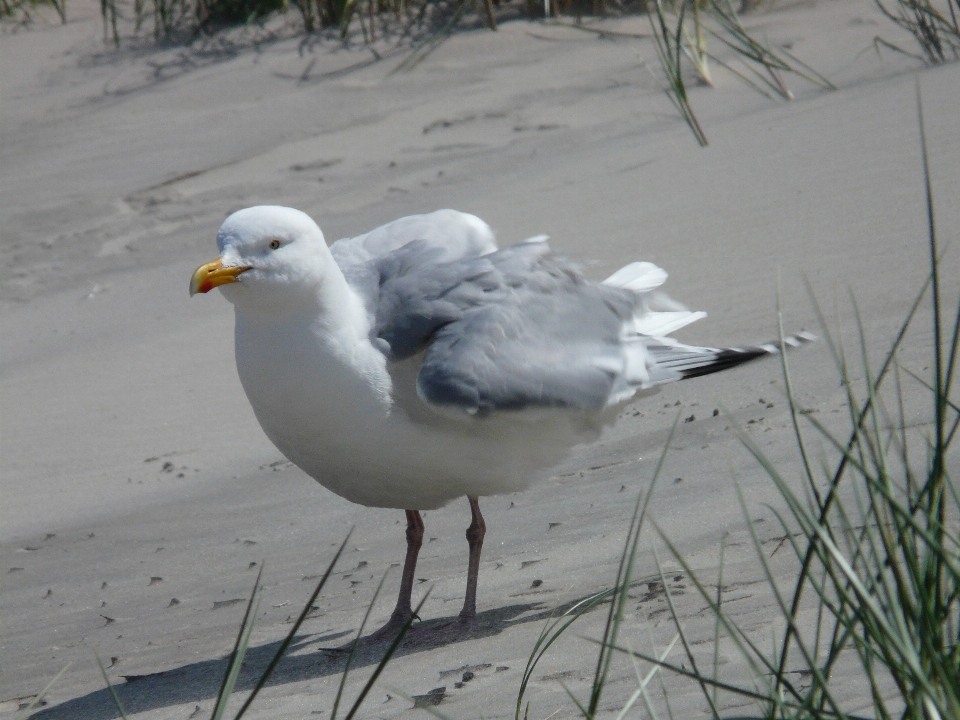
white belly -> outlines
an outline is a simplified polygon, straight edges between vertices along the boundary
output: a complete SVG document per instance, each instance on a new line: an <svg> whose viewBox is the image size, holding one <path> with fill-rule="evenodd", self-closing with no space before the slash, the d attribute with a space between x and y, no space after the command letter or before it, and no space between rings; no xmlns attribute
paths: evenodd
<svg viewBox="0 0 960 720"><path fill-rule="evenodd" d="M418 362L389 376L384 358L371 346L357 349L346 363L342 347L322 347L313 333L292 333L242 322L238 315L236 342L238 374L257 418L267 436L285 456L328 489L349 500L368 506L431 510L466 494L480 496L515 492L527 488L540 471L558 463L572 445L596 438L600 418L559 410L501 412L482 418L441 415L418 399L412 384ZM313 344L290 346L289 337L308 337ZM367 358L359 363L357 353Z"/></svg>

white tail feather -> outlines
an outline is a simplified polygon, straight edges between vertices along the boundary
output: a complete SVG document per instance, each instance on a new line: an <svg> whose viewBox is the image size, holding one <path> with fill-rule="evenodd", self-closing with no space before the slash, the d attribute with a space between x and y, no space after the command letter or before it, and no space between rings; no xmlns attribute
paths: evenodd
<svg viewBox="0 0 960 720"><path fill-rule="evenodd" d="M655 289L664 283L668 276L667 272L652 263L637 261L623 267L604 280L602 284L628 289L637 292L645 292Z"/></svg>
<svg viewBox="0 0 960 720"><path fill-rule="evenodd" d="M683 311L651 311L634 318L632 331L639 334L662 338L706 316L706 312L682 310Z"/></svg>

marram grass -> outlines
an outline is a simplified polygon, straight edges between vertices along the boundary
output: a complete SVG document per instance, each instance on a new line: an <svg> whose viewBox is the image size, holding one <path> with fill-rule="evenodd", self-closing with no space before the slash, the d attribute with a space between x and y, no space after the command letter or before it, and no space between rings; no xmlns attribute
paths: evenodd
<svg viewBox="0 0 960 720"><path fill-rule="evenodd" d="M935 65L960 60L960 0L897 0L890 2L883 0L875 0L876 5L886 17L900 27L913 35L923 55L917 55L879 37L874 38L878 50L881 45L901 53L917 57L930 65Z"/></svg>
<svg viewBox="0 0 960 720"><path fill-rule="evenodd" d="M672 717L665 689L657 702L647 685L656 673L672 673L700 688L708 717L778 720L866 719L949 720L960 718L960 494L947 462L960 424L960 403L953 399L960 341L960 306L949 313L944 306L941 267L921 110L920 133L927 203L930 273L878 369L874 369L867 352L862 323L857 323L860 360L850 361L841 339L830 332L818 306L825 341L833 355L847 401L849 431L837 436L796 400L787 354L782 352L783 372L802 468L799 491L794 480L783 475L745 431L737 429L742 441L778 490L783 506L773 509L799 570L788 588L777 583L740 488L735 484L757 560L780 615L781 633L771 648L737 624L723 606L722 577L712 591L658 527L658 536L686 573L715 623L712 653L694 652L665 582L666 598L683 654L678 660L667 652L641 653L617 636L621 609L614 604L600 646L598 668L588 703L573 699L579 714L594 719L612 651L629 657L637 669L638 687L625 708L642 698L649 716L657 720L659 707ZM933 338L927 378L900 365L897 355L911 326L922 320L921 307L928 307ZM628 584L639 537L638 514L634 515L614 590L606 591L617 599ZM721 639L733 647L749 673L749 683L719 677L718 649ZM928 408L924 423L908 422L905 407L919 394L925 395ZM533 664L544 654L544 637L553 643L572 621L546 629L530 657ZM854 702L845 699L850 683L865 689L865 696ZM720 699L741 698L736 711L720 711ZM817 468L811 458L817 441L826 447ZM957 278L949 278L946 287L957 288ZM863 380L854 382L854 367Z"/></svg>
<svg viewBox="0 0 960 720"><path fill-rule="evenodd" d="M210 720L221 720L228 717L227 712L249 644L261 595L261 579L263 568L262 562L253 589L211 713ZM343 541L296 620L254 686L232 718L238 720L243 717L267 682L290 646L330 576L350 537L351 531ZM415 609L413 615L399 630L396 636L387 648L373 672L343 716L343 720L351 720L356 714L372 688L400 645L411 624L430 595L429 589ZM385 579L384 575L367 609L347 658L345 666L331 709L330 720L337 720L349 672L362 635ZM98 664L120 717L126 720L127 716L119 697L109 680L102 662L96 657ZM66 669L65 667L23 713L17 720L27 720L33 708Z"/></svg>

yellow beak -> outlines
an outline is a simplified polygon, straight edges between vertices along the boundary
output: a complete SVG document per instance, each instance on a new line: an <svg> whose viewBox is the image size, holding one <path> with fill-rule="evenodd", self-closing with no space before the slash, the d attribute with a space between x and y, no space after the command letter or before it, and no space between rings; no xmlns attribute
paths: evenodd
<svg viewBox="0 0 960 720"><path fill-rule="evenodd" d="M216 287L238 281L238 276L252 267L248 266L236 266L224 267L220 258L197 267L191 279L189 291L191 296L197 293L206 293Z"/></svg>

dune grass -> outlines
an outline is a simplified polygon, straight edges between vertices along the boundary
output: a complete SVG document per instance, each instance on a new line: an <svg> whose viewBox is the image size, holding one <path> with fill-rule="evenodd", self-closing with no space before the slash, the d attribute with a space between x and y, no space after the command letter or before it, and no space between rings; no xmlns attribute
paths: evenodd
<svg viewBox="0 0 960 720"><path fill-rule="evenodd" d="M52 7L63 24L67 23L65 0L0 0L0 19L15 20L23 25L33 22L35 16L42 7Z"/></svg>
<svg viewBox="0 0 960 720"><path fill-rule="evenodd" d="M729 0L675 0L669 4L661 0L648 0L648 15L658 60L666 82L660 81L661 86L701 146L709 145L706 136L690 105L683 68L689 63L700 83L714 87L710 66L711 62L723 68L755 90L767 97L791 100L793 96L784 79L784 75L792 74L824 89L837 89L828 80L783 48L773 49L753 36L744 26ZM722 60L708 50L707 37L734 52L739 62L735 65Z"/></svg>
<svg viewBox="0 0 960 720"><path fill-rule="evenodd" d="M679 420L679 413L675 419L650 483L646 490L639 495L629 524L623 551L619 563L614 586L584 599L558 616L548 620L535 643L525 666L515 707L515 719L519 720L523 710L525 719L529 714L529 702L524 710L525 693L537 665L551 647L570 627L577 620L603 603L610 602L589 697L583 700L579 699L564 684L564 689L584 717L595 717L615 652L625 609L629 601L629 592L633 579L632 574L639 548L639 539L653 494L673 435Z"/></svg>
<svg viewBox="0 0 960 720"><path fill-rule="evenodd" d="M736 624L722 604L722 562L715 589L702 580L665 534L657 530L660 539L686 573L715 624L711 650L694 652L665 581L666 599L683 652L683 659L668 659L668 653L637 652L617 637L617 625L609 623L599 644L599 666L608 667L611 650L649 666L630 702L643 699L652 718L658 717L647 684L655 672L670 672L699 686L711 717L821 720L825 718L939 720L960 718L960 496L947 459L960 424L960 406L952 398L960 344L960 308L948 315L945 306L922 114L920 132L927 202L930 273L878 369L869 360L862 324L858 322L858 361L849 360L841 337L831 333L811 293L847 399L849 434L839 436L796 400L787 354L782 352L783 374L803 471L799 483L783 475L742 428L736 428L740 438L778 490L783 506L773 508L798 571L789 588L779 586L739 485L735 484L760 570L778 609L781 632L771 648ZM927 302L933 334L927 378L899 364L898 352ZM720 677L718 648L722 640L734 647L749 675L746 681ZM635 513L612 596L622 598L639 537ZM929 408L922 424L908 421L905 408L924 394ZM870 711L858 710L847 698L851 685L865 690ZM596 705L577 701L577 709L585 718L596 718ZM734 715L720 710L722 700L742 699ZM605 674L597 672L590 698L602 693ZM531 663L541 658L546 642L539 642L531 654ZM824 446L818 469L813 459L816 441ZM545 631L551 645L570 623L551 633ZM915 383L913 393L903 385L907 380Z"/></svg>
<svg viewBox="0 0 960 720"><path fill-rule="evenodd" d="M132 40L151 34L156 43L189 43L229 27L253 24L294 9L299 13L304 33L313 33L327 29L344 42L357 35L350 29L357 25L364 44L385 38L411 51L393 72L410 71L442 44L470 15L472 27L478 24L497 30L498 14L533 19L541 14L538 0L300 0L100 0L104 42L119 48L126 37ZM784 49L774 50L747 32L729 0L627 0L619 5L618 14L637 12L648 14L656 53L666 81L657 79L702 147L708 140L689 103L683 69L689 62L701 83L713 86L711 63L727 70L767 97L793 97L782 77L790 73L831 90L831 83ZM594 15L607 16L608 8L605 0L545 0L542 10L543 18L574 14L578 28L587 5ZM28 23L37 8L50 4L66 22L66 0L0 0L0 18L20 16ZM708 38L733 51L744 67L732 65L708 51ZM897 0L901 2L960 2L956 0Z"/></svg>
<svg viewBox="0 0 960 720"><path fill-rule="evenodd" d="M262 562L243 617L209 720L221 720L227 716L227 709L232 697L250 641L261 596L261 579L263 572ZM340 558L350 537L351 531L345 538L324 572L310 597L272 658L260 675L252 690L233 716L233 720L241 720L267 682L289 648ZM344 720L353 718L399 646L413 621L430 595L428 591L414 610L413 616L403 625L387 648L374 670L344 715ZM362 636L385 579L385 574L380 582L368 607L347 657L344 670L333 701L330 716L331 720L336 720L344 699L343 695L350 670ZM97 657L97 663L120 717L126 720L127 715L120 699L108 677L102 661ZM27 720L33 709L67 668L64 668L19 716L16 720Z"/></svg>
<svg viewBox="0 0 960 720"><path fill-rule="evenodd" d="M875 44L885 46L898 52L916 57L931 65L936 65L960 59L960 0L896 0L891 3L884 0L875 0L876 5L887 18L913 35L923 54L919 56L879 37L875 38Z"/></svg>

